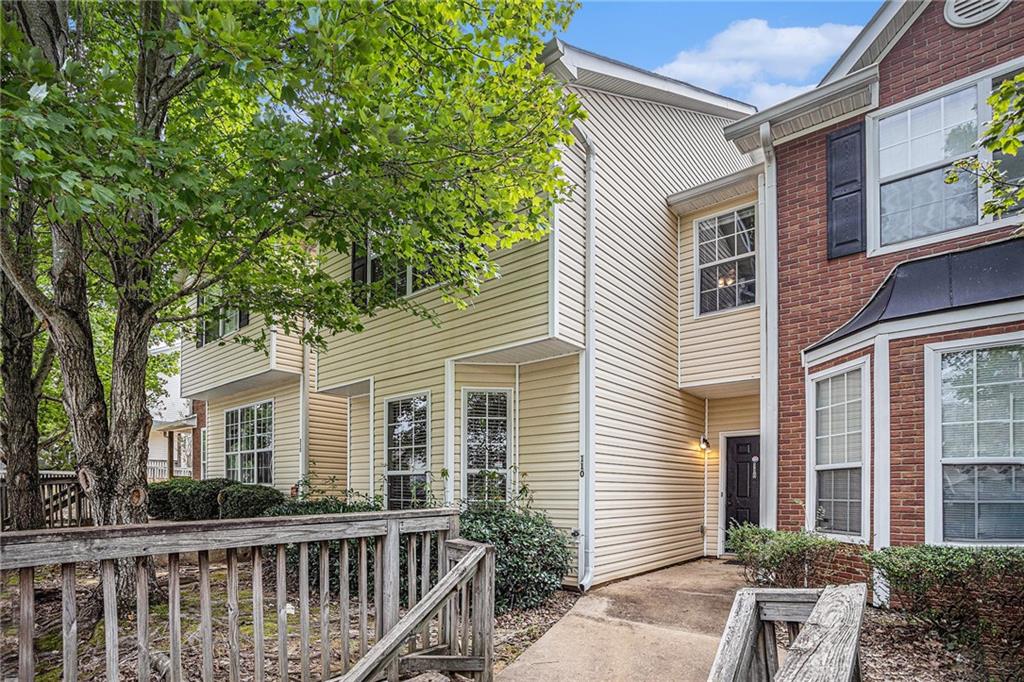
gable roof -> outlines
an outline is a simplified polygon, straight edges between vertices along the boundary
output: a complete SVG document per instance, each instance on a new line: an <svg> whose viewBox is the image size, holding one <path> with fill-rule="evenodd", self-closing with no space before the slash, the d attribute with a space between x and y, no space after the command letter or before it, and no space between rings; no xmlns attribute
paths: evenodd
<svg viewBox="0 0 1024 682"><path fill-rule="evenodd" d="M1017 237L952 252L929 256L901 263L894 268L866 305L846 323L804 351L812 351L881 323L974 306L1024 299L1024 279L1020 275L1024 262L1024 238Z"/></svg>
<svg viewBox="0 0 1024 682"><path fill-rule="evenodd" d="M611 93L660 103L731 119L739 119L755 112L756 108L748 104L684 82L630 65L568 44L555 37L547 45L540 58L545 67L558 78L567 83Z"/></svg>
<svg viewBox="0 0 1024 682"><path fill-rule="evenodd" d="M928 5L928 0L885 0L876 12L823 78L818 87L824 86L865 67L878 63Z"/></svg>

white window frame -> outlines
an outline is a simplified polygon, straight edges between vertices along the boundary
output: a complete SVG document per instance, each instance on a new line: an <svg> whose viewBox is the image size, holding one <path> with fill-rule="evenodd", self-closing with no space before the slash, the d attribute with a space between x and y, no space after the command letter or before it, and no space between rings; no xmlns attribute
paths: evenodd
<svg viewBox="0 0 1024 682"><path fill-rule="evenodd" d="M942 480L941 389L941 357L944 352L969 350L1011 344L1024 343L1024 331L927 344L924 347L925 397L924 404L925 450L925 543L949 546L982 547L986 546L1003 547L1019 547L1024 543L947 541L943 539ZM947 460L948 463L985 464L998 464L1017 463L1014 457L973 457Z"/></svg>
<svg viewBox="0 0 1024 682"><path fill-rule="evenodd" d="M509 387L477 387L463 386L461 396L461 430L460 434L461 466L461 484L462 498L470 502L468 494L468 473L480 473L481 469L468 469L468 440L467 436L468 426L468 394L473 393L502 393L506 395L506 418L508 431L506 449L506 467L504 471L506 478L506 489L505 500L510 499L514 485L512 473L515 466L513 445L515 424L513 414L514 390ZM487 469L491 471L503 471L496 469Z"/></svg>
<svg viewBox="0 0 1024 682"><path fill-rule="evenodd" d="M384 397L383 424L384 429L382 442L383 448L383 464L384 476L382 496L385 510L389 510L388 487L389 478L393 475L425 476L427 487L432 485L432 424L432 399L431 390L413 391L401 394ZM389 431L388 416L390 403L420 396L426 398L426 464L425 469L421 471L413 469L407 470L393 470L389 468L388 447L388 439Z"/></svg>
<svg viewBox="0 0 1024 682"><path fill-rule="evenodd" d="M725 315L757 306L760 302L761 292L761 269L757 247L761 226L761 217L756 202L744 201L744 202L729 206L697 216L692 222L693 278L693 317L697 319ZM755 300L750 303L745 303L728 308L705 312L701 312L701 291L700 278L702 265L700 261L700 244L699 225L702 221L736 212L752 207L754 215L754 246L752 250L745 254L703 265L705 267L736 261L750 257L754 258L755 275L754 279L755 291Z"/></svg>
<svg viewBox="0 0 1024 682"><path fill-rule="evenodd" d="M807 372L805 382L806 451L805 466L805 522L806 530L847 543L868 545L871 534L871 511L870 502L871 480L871 432L872 397L871 390L871 357L866 355L833 367L813 373ZM816 474L819 468L816 462L816 398L817 382L852 371L861 368L861 438L861 531L859 535L855 535L817 530L817 481ZM832 465L823 465L821 469L854 467Z"/></svg>
<svg viewBox="0 0 1024 682"><path fill-rule="evenodd" d="M239 479L230 479L228 473L227 458L229 454L227 444L227 413L251 407L255 410L259 406L269 402L271 408L271 425L270 440L271 466L271 478L269 482L260 483L258 479L259 466L258 453L266 449L256 449L252 450L254 458L254 480L250 484L273 487L276 473L276 402L275 398L271 398L233 406L222 411L223 423L223 449L224 477L236 482L243 482ZM240 450L235 453L239 456L239 477L241 474L241 454L250 450Z"/></svg>
<svg viewBox="0 0 1024 682"><path fill-rule="evenodd" d="M207 479L209 475L209 460L208 437L208 428L203 426L200 430L199 448L200 446L200 463L201 467L200 476L203 480Z"/></svg>
<svg viewBox="0 0 1024 682"><path fill-rule="evenodd" d="M889 116L907 111L973 85L977 90L977 105L978 135L981 136L984 124L991 119L992 113L987 100L991 92L992 78L1024 67L1024 57L1014 59L906 100L867 114L865 118L866 185L867 253L868 257L910 249L929 244L945 241L1018 223L1021 216L1009 216L998 219L982 215L982 207L992 196L989 188L978 186L978 220L976 224L883 246L880 233L880 192L878 134L879 121ZM992 152L983 148L977 148L977 156L983 162L992 161ZM928 167L922 166L906 172L907 177L928 171ZM935 167L942 167L949 164L949 159L940 163L936 162ZM971 153L960 156L975 156Z"/></svg>

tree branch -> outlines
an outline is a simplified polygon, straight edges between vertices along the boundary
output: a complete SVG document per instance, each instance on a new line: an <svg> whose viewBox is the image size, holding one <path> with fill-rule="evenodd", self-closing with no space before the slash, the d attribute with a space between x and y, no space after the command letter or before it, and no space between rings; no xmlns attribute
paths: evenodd
<svg viewBox="0 0 1024 682"><path fill-rule="evenodd" d="M37 398L42 396L46 381L52 369L56 356L56 347L52 339L48 337L46 344L32 380L34 392Z"/></svg>

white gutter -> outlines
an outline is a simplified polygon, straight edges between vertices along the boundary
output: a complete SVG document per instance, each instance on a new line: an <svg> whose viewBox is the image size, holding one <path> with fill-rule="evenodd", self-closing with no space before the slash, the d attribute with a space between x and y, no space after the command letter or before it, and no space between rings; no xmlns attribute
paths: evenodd
<svg viewBox="0 0 1024 682"><path fill-rule="evenodd" d="M300 377L299 398L300 439L299 468L299 480L308 484L309 466L309 375L311 368L311 356L309 346L303 339L302 344L302 369ZM302 329L304 338L309 329L307 320L303 320Z"/></svg>
<svg viewBox="0 0 1024 682"><path fill-rule="evenodd" d="M596 310L595 299L596 244L595 233L597 190L596 166L597 148L587 131L579 126L574 124L573 133L586 149L585 192L585 341L583 356L583 415L584 421L582 450L580 498L583 543L581 567L578 580L580 589L585 591L593 581L594 565L595 470L596 438L595 401Z"/></svg>
<svg viewBox="0 0 1024 682"><path fill-rule="evenodd" d="M775 530L777 521L778 469L778 251L777 226L777 167L773 146L771 124L766 121L760 125L759 135L764 157L764 173L759 200L764 228L759 231L761 242L758 247L763 255L763 282L759 284L763 292L763 300L760 310L761 341L760 348L760 423L763 491L761 496L760 525Z"/></svg>

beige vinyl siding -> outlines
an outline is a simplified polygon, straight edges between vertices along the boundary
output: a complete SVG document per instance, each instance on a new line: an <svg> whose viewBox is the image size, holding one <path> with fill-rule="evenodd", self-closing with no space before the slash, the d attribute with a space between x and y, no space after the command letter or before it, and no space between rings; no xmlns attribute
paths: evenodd
<svg viewBox="0 0 1024 682"><path fill-rule="evenodd" d="M181 341L181 396L186 398L218 387L236 381L254 376L271 369L269 347L260 349L234 342L229 338L212 341L197 349L194 337L190 335ZM249 324L239 332L243 334L256 335L262 324L262 316L253 314Z"/></svg>
<svg viewBox="0 0 1024 682"><path fill-rule="evenodd" d="M300 373L303 365L303 358L302 345L299 338L274 331L273 369Z"/></svg>
<svg viewBox="0 0 1024 682"><path fill-rule="evenodd" d="M444 362L449 358L546 337L549 332L549 249L546 237L542 241L522 243L496 256L502 277L483 284L479 295L468 302L468 308L461 310L441 301L438 290L428 290L415 295L417 301L437 314L433 320L425 320L403 311L388 311L366 320L363 332L338 334L327 339L327 349L319 354L318 389L324 390L373 377L375 390L375 437L373 461L375 491L381 492L382 475L385 471L384 448L385 403L391 397L430 392L430 468L434 494L443 495L444 443ZM350 259L335 253L327 262L327 270L339 278L349 277Z"/></svg>
<svg viewBox="0 0 1024 682"><path fill-rule="evenodd" d="M577 144L566 149L563 155L563 169L567 179L575 187L572 198L558 206L558 333L559 337L580 347L585 343L585 241L586 225L585 206L586 202L585 181L585 154L581 145Z"/></svg>
<svg viewBox="0 0 1024 682"><path fill-rule="evenodd" d="M718 540L722 499L720 492L721 462L720 437L723 432L739 432L756 433L759 429L759 396L755 394L744 396L710 400L708 404L708 437L711 447L707 454L708 471L707 554L712 557L719 553Z"/></svg>
<svg viewBox="0 0 1024 682"><path fill-rule="evenodd" d="M579 377L580 355L571 355L546 361L521 365L519 381L519 412L518 457L521 476L533 497L534 507L545 512L556 526L568 535L579 526L580 408ZM572 539L573 557L568 583L575 584L578 563L575 555L579 543Z"/></svg>
<svg viewBox="0 0 1024 682"><path fill-rule="evenodd" d="M596 422L595 583L599 583L700 556L703 552L703 457L696 444L703 429L703 403L678 389L678 222L665 204L667 196L744 167L739 153L723 140L721 129L728 120L664 105L581 89L577 91L590 116L586 124L600 148L597 164L599 195L597 214Z"/></svg>
<svg viewBox="0 0 1024 682"><path fill-rule="evenodd" d="M299 426L299 382L297 378L282 383L276 386L239 392L227 398L210 400L207 404L207 419L209 458L209 476L213 478L225 476L224 439L224 422L226 410L267 400L274 400L273 423L273 486L287 494L299 478L300 431Z"/></svg>
<svg viewBox="0 0 1024 682"><path fill-rule="evenodd" d="M455 370L456 391L455 396L455 469L452 473L455 485L455 500L461 500L465 496L462 487L462 473L464 465L463 440L463 393L465 388L481 388L508 389L510 393L510 430L509 435L512 441L510 447L511 453L509 465L514 464L516 454L514 449L515 445L514 403L516 398L514 393L515 379L515 366L507 365L491 365L457 364Z"/></svg>
<svg viewBox="0 0 1024 682"><path fill-rule="evenodd" d="M309 470L311 486L314 490L327 494L338 495L344 492L347 487L346 459L347 442L348 398L316 393L309 395Z"/></svg>
<svg viewBox="0 0 1024 682"><path fill-rule="evenodd" d="M348 489L368 495L372 493L369 478L369 395L350 397L348 411L349 437L349 447L348 456L350 460L349 465L351 477L348 481Z"/></svg>
<svg viewBox="0 0 1024 682"><path fill-rule="evenodd" d="M757 195L750 195L738 201L732 201L679 219L679 324L680 344L679 352L680 386L691 387L707 384L756 378L759 374L760 350L760 313L758 304L737 309L696 316L695 293L695 261L694 220L757 204ZM756 254L757 268L761 270L760 254Z"/></svg>

